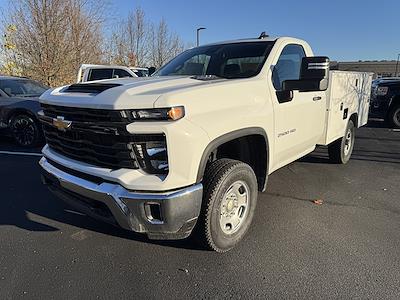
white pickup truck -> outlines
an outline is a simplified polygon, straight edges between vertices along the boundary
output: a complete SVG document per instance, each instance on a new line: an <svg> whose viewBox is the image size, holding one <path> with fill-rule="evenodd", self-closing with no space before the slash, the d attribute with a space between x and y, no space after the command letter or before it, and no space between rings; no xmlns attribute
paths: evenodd
<svg viewBox="0 0 400 300"><path fill-rule="evenodd" d="M329 58L315 56L306 41L288 37L274 38L261 37L257 39L231 41L207 45L185 51L148 78L118 79L66 86L47 91L41 98L43 127L47 141L40 164L43 170L43 180L56 195L88 215L135 232L146 233L150 239L180 239L188 237L191 233L208 248L221 252L229 250L242 239L249 228L255 211L258 193L265 191L268 176L276 170L310 153L319 145L328 145L330 159L337 163L346 164L352 153L356 128L366 124L372 75L367 73L329 71Z"/></svg>

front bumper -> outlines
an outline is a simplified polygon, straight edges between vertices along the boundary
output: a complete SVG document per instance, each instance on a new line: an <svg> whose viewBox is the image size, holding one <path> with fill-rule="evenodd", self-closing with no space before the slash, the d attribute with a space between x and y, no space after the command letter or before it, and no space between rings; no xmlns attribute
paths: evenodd
<svg viewBox="0 0 400 300"><path fill-rule="evenodd" d="M43 181L54 194L78 210L92 217L134 232L145 233L152 239L182 239L189 236L195 224L200 213L202 198L202 183L181 189L162 193L132 192L117 184L109 182L94 182L69 174L66 170L61 170L52 164L44 157L40 161Z"/></svg>

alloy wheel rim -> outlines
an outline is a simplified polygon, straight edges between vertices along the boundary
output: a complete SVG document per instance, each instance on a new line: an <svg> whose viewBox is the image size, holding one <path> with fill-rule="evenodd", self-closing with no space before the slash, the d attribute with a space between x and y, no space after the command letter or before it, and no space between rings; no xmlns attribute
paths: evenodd
<svg viewBox="0 0 400 300"><path fill-rule="evenodd" d="M236 181L230 186L224 196L220 206L220 217L219 221L221 230L226 234L229 235L233 234L239 230L247 216L249 201L250 194L250 190L248 186L245 182L241 181Z"/></svg>
<svg viewBox="0 0 400 300"><path fill-rule="evenodd" d="M394 113L394 122L396 126L400 127L400 106Z"/></svg>
<svg viewBox="0 0 400 300"><path fill-rule="evenodd" d="M35 128L33 123L32 120L25 118L18 118L13 124L13 131L15 139L17 140L19 144L26 146L30 145L34 142L35 136Z"/></svg>

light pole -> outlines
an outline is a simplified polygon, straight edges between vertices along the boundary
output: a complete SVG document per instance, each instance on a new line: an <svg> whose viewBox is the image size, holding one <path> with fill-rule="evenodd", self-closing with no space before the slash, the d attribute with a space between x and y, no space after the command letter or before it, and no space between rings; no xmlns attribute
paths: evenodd
<svg viewBox="0 0 400 300"><path fill-rule="evenodd" d="M197 36L197 48L199 45L199 33L201 30L205 30L207 28L203 27L199 27L201 28L197 28L196 33L197 33L196 38Z"/></svg>
<svg viewBox="0 0 400 300"><path fill-rule="evenodd" d="M399 53L397 59L396 68L395 77L399 76L398 75L398 69L400 57L400 55Z"/></svg>

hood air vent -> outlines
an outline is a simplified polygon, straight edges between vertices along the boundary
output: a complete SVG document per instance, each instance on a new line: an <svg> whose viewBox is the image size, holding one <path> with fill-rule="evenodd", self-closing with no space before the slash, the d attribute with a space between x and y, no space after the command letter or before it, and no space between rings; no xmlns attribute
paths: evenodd
<svg viewBox="0 0 400 300"><path fill-rule="evenodd" d="M120 84L102 83L91 83L87 84L73 84L63 90L63 92L68 93L91 93L98 94L104 91L115 87L120 86Z"/></svg>

